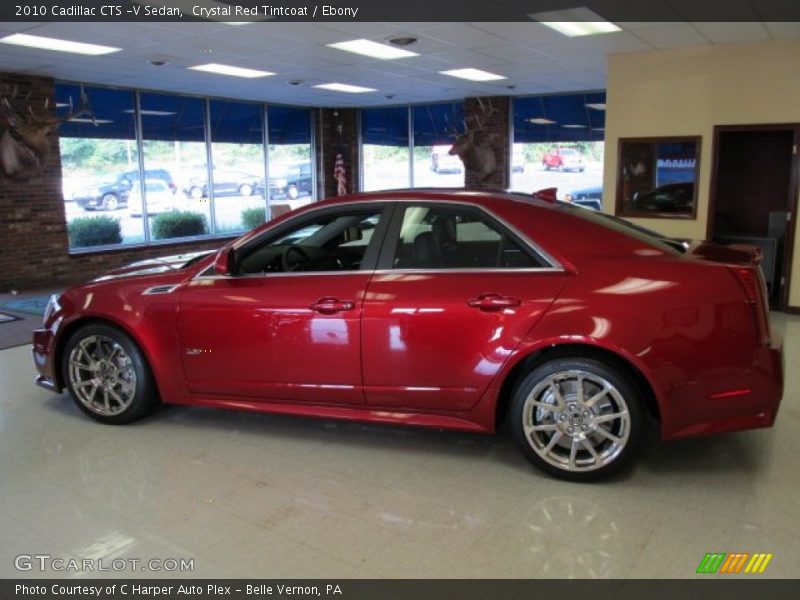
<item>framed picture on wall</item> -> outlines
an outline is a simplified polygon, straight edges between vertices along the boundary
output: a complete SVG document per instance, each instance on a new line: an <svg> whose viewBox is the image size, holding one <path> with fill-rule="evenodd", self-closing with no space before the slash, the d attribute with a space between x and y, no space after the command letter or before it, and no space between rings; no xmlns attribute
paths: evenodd
<svg viewBox="0 0 800 600"><path fill-rule="evenodd" d="M619 139L618 158L618 171L616 193L616 214L625 217L672 218L695 219L697 212L697 188L701 137L623 138Z"/></svg>

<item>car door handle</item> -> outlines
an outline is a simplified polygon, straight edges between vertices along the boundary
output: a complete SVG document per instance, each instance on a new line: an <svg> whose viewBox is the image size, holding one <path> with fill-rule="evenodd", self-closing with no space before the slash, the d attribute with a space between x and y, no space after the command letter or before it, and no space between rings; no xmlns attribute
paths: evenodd
<svg viewBox="0 0 800 600"><path fill-rule="evenodd" d="M487 293L470 300L466 303L471 307L488 312L501 310L505 308L511 308L519 306L522 302L517 298L504 296L492 293Z"/></svg>
<svg viewBox="0 0 800 600"><path fill-rule="evenodd" d="M310 305L310 310L324 314L334 314L338 312L351 310L355 307L355 303L351 301L341 301L336 298L327 297L318 300L318 301Z"/></svg>

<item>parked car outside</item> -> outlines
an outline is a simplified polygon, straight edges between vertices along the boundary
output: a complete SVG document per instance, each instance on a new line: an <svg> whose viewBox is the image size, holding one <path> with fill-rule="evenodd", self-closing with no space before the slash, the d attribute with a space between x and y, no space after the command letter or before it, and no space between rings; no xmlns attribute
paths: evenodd
<svg viewBox="0 0 800 600"><path fill-rule="evenodd" d="M103 177L92 181L73 192L73 199L77 205L88 211L93 210L104 210L113 211L127 206L132 186L139 181L139 169L125 171L109 177ZM177 189L170 172L165 169L145 169L145 177L147 181L160 180L174 193Z"/></svg>
<svg viewBox="0 0 800 600"><path fill-rule="evenodd" d="M524 455L545 472L574 481L603 477L631 463L652 418L666 440L771 426L775 421L783 391L781 341L771 328L757 248L672 240L620 219L560 202L501 192L408 190L355 195L308 205L260 227L212 253L140 261L52 297L32 344L39 385L58 392L67 389L81 411L104 423L124 424L146 416L161 402L493 433L504 420Z"/></svg>
<svg viewBox="0 0 800 600"><path fill-rule="evenodd" d="M561 148L544 154L542 158L542 167L547 170L556 169L562 171L573 171L584 172L585 166L582 156L578 150L571 148Z"/></svg>
<svg viewBox="0 0 800 600"><path fill-rule="evenodd" d="M138 181L134 183L129 196L130 217L141 217L143 212L143 206L146 204L148 215L158 214L170 211L177 208L176 195L172 192L164 181L159 179L145 180L145 198L142 197L141 188L141 183Z"/></svg>
<svg viewBox="0 0 800 600"><path fill-rule="evenodd" d="M693 182L684 182L682 183L672 183L659 186L652 190L645 192L638 192L625 202L624 206L627 211L635 212L640 211L648 213L685 213L694 209L695 197L695 188Z"/></svg>
<svg viewBox="0 0 800 600"><path fill-rule="evenodd" d="M214 196L236 195L247 197L263 192L263 178L243 171L236 170L214 169L212 173ZM184 184L183 190L190 198L199 199L209 196L208 174L205 168L199 168L190 174L188 179Z"/></svg>
<svg viewBox="0 0 800 600"><path fill-rule="evenodd" d="M270 199L286 198L293 200L301 196L309 196L313 194L313 181L311 163L307 160L297 162L273 163L269 164L270 189Z"/></svg>
<svg viewBox="0 0 800 600"><path fill-rule="evenodd" d="M564 197L564 201L573 204L598 211L602 211L602 186L591 186L568 192Z"/></svg>
<svg viewBox="0 0 800 600"><path fill-rule="evenodd" d="M461 173L463 170L463 164L460 158L456 155L449 154L452 145L439 145L432 147L431 154L431 170L437 173Z"/></svg>

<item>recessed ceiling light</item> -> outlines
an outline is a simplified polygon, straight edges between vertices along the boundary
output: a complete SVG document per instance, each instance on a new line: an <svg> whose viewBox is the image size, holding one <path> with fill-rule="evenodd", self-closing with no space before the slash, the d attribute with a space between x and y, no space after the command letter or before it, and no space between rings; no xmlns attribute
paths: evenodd
<svg viewBox="0 0 800 600"><path fill-rule="evenodd" d="M315 88L350 93L361 93L378 91L376 89L341 83L328 83L326 84L320 84L311 86Z"/></svg>
<svg viewBox="0 0 800 600"><path fill-rule="evenodd" d="M563 10L535 13L527 16L558 32L569 37L574 37L601 34L621 31L621 28L601 17L589 8L583 7Z"/></svg>
<svg viewBox="0 0 800 600"><path fill-rule="evenodd" d="M188 69L225 75L247 78L257 78L275 75L271 72L258 70L232 66L215 63L208 63L210 64L199 65L188 67Z"/></svg>
<svg viewBox="0 0 800 600"><path fill-rule="evenodd" d="M545 118L530 118L526 120L531 123L542 125L556 124L556 121Z"/></svg>
<svg viewBox="0 0 800 600"><path fill-rule="evenodd" d="M493 81L506 79L506 77L488 72L480 69L472 68L464 68L460 69L441 71L438 73L467 80L480 82L487 81Z"/></svg>
<svg viewBox="0 0 800 600"><path fill-rule="evenodd" d="M416 43L418 40L418 38L410 36L401 36L399 37L395 37L388 40L391 44L404 47Z"/></svg>
<svg viewBox="0 0 800 600"><path fill-rule="evenodd" d="M379 43L365 39L358 39L349 41L328 44L329 47L378 59L389 60L408 57L419 56L417 53Z"/></svg>
<svg viewBox="0 0 800 600"><path fill-rule="evenodd" d="M565 128L570 128L574 129L585 128L587 127L585 125L577 124L566 124L562 126Z"/></svg>
<svg viewBox="0 0 800 600"><path fill-rule="evenodd" d="M17 33L0 38L0 42L8 44L40 49L96 56L108 54L120 51L120 48L66 40L19 33Z"/></svg>
<svg viewBox="0 0 800 600"><path fill-rule="evenodd" d="M587 103L585 106L592 109L605 111L606 109L606 104L604 103Z"/></svg>

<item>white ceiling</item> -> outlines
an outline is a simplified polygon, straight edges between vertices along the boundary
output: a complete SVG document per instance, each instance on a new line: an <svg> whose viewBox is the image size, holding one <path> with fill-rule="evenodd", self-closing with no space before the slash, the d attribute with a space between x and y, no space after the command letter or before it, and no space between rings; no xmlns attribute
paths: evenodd
<svg viewBox="0 0 800 600"><path fill-rule="evenodd" d="M212 22L198 23L14 23L0 22L0 37L18 32L121 47L121 52L95 57L0 45L0 72L39 74L65 80L251 100L314 106L364 106L438 101L477 95L520 95L601 89L606 85L608 54L649 51L656 49L761 41L800 36L800 23L730 22L642 22L618 23L623 32L570 39L535 22L493 23L294 23L264 22L235 26ZM410 48L421 56L385 62L329 48L325 44L359 38L383 42L393 37L411 35L420 41ZM277 75L253 80L186 70L188 66L213 62L273 71ZM476 84L442 75L438 71L473 66L506 76L508 80ZM336 81L378 89L376 93L346 94L315 89L311 85ZM157 57L170 61L166 66L154 67L146 61Z"/></svg>

